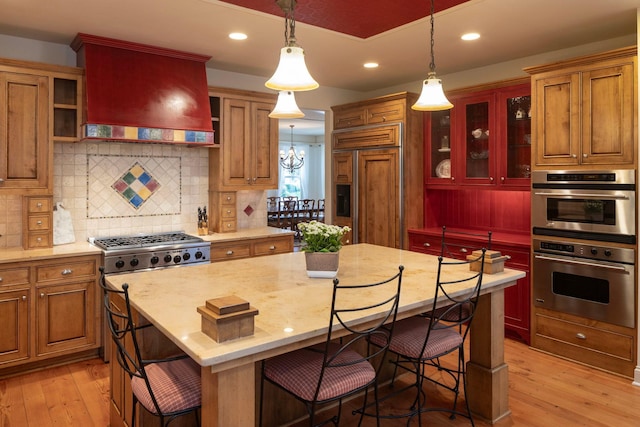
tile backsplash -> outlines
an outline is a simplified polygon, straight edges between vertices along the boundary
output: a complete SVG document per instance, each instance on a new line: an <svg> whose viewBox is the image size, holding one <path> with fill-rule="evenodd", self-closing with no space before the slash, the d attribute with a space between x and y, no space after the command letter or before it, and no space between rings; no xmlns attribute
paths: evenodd
<svg viewBox="0 0 640 427"><path fill-rule="evenodd" d="M208 148L189 147L178 145L102 142L82 143L54 143L54 204L60 202L71 214L76 240L81 242L89 237L103 237L176 231L184 231L190 234L197 234L197 208L208 204ZM0 248L19 247L22 243L22 197L12 195L0 195ZM238 229L266 226L266 191L238 191L237 195Z"/></svg>

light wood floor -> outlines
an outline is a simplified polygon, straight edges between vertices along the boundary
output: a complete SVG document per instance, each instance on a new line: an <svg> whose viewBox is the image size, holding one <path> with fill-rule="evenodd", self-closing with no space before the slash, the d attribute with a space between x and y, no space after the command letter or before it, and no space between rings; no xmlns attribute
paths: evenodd
<svg viewBox="0 0 640 427"><path fill-rule="evenodd" d="M509 390L511 415L494 425L498 427L522 426L527 427L583 426L594 427L623 427L640 426L640 387L633 387L630 380L598 371L535 351L518 342L507 340L505 348L510 380ZM108 367L98 359L94 359L24 375L0 379L0 427L37 427L60 426L87 427L108 425L108 400L109 390ZM469 426L469 421L461 417L453 421L443 414L430 413L423 415L423 426ZM356 402L343 409L343 427L357 426L357 420L350 414ZM450 397L430 387L425 389L430 399L441 400ZM383 421L382 426L406 426L406 421ZM485 427L491 425L476 419L476 426ZM376 423L368 418L363 425L370 426ZM392 403L398 406L404 402ZM418 425L416 420L411 425Z"/></svg>

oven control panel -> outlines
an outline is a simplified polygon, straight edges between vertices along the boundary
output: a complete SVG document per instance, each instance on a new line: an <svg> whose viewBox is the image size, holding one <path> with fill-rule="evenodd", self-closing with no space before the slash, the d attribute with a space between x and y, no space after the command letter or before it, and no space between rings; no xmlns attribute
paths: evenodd
<svg viewBox="0 0 640 427"><path fill-rule="evenodd" d="M631 249L598 245L590 245L586 244L555 241L537 239L533 239L533 248L534 252L556 254L598 260L627 263L630 264L635 264L635 251Z"/></svg>
<svg viewBox="0 0 640 427"><path fill-rule="evenodd" d="M165 249L160 249L142 252L121 254L105 255L104 261L106 274L136 271L168 267L206 263L210 263L210 243L198 246L192 247Z"/></svg>

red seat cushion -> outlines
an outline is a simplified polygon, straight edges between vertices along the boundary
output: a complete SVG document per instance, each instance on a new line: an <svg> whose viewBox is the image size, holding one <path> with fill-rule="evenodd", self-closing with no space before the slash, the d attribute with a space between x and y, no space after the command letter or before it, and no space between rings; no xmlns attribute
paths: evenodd
<svg viewBox="0 0 640 427"><path fill-rule="evenodd" d="M303 400L313 401L323 362L323 352L306 349L302 349L293 352L281 355L266 361L264 367L264 375L269 379ZM343 395L365 386L374 380L376 373L371 364L366 361L362 361L353 365L326 368L321 387L317 400L324 401ZM362 356L354 351L346 351L337 358L335 363L342 363L362 359ZM331 347L330 351L333 355L340 347L336 345Z"/></svg>
<svg viewBox="0 0 640 427"><path fill-rule="evenodd" d="M190 358L171 361L151 364L145 367L152 389L162 413L171 413L201 406L201 387L200 366ZM133 377L131 382L132 390L139 401L149 412L157 415L157 412L143 378Z"/></svg>

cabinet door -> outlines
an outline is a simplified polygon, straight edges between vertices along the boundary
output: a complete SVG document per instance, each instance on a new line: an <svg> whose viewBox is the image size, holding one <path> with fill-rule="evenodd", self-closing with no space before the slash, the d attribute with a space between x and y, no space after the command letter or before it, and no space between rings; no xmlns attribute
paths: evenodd
<svg viewBox="0 0 640 427"><path fill-rule="evenodd" d="M341 153L334 153L332 165L333 165L333 181L336 183L345 183L350 184L353 180L353 152L343 152Z"/></svg>
<svg viewBox="0 0 640 427"><path fill-rule="evenodd" d="M544 166L575 165L579 164L580 142L580 76L577 72L534 80L534 92L533 96L535 124L532 137L535 145L535 161L537 166Z"/></svg>
<svg viewBox="0 0 640 427"><path fill-rule="evenodd" d="M49 181L50 155L48 133L48 112L49 100L48 77L26 74L0 73L0 154L0 189L49 189L51 185Z"/></svg>
<svg viewBox="0 0 640 427"><path fill-rule="evenodd" d="M497 149L496 137L495 98L494 94L486 94L459 99L456 103L456 107L461 115L454 136L454 145L458 144L463 148L455 153L455 162L453 176L458 176L457 182L467 184L493 184L495 180L495 169Z"/></svg>
<svg viewBox="0 0 640 427"><path fill-rule="evenodd" d="M249 170L250 183L252 187L269 188L278 188L278 169L279 165L278 150L278 120L273 119L268 116L275 106L269 103L261 103L253 102L251 105L252 131L249 152L248 154L251 160L251 164Z"/></svg>
<svg viewBox="0 0 640 427"><path fill-rule="evenodd" d="M635 75L632 63L594 70L582 73L582 151L580 160L582 164L604 165L621 164L633 164L635 152L634 147L634 85Z"/></svg>
<svg viewBox="0 0 640 427"><path fill-rule="evenodd" d="M95 294L96 284L94 280L74 284L52 285L36 287L36 325L37 329L36 340L36 350L38 356L67 350L93 346L97 345L96 330L96 300Z"/></svg>
<svg viewBox="0 0 640 427"><path fill-rule="evenodd" d="M497 119L499 124L498 145L498 168L499 184L504 186L529 188L531 171L531 124L532 116L531 107L530 84L526 84L498 92Z"/></svg>
<svg viewBox="0 0 640 427"><path fill-rule="evenodd" d="M357 239L358 243L369 243L384 246L400 248L399 187L399 154L397 150L373 150L358 152L358 232Z"/></svg>
<svg viewBox="0 0 640 427"><path fill-rule="evenodd" d="M453 184L451 172L452 151L451 110L432 112L428 115L428 120L425 120L425 135L427 135L429 143L426 148L425 153L425 178L426 183Z"/></svg>
<svg viewBox="0 0 640 427"><path fill-rule="evenodd" d="M5 292L0 292L0 334L0 366L4 363L18 361L29 357L28 345L29 331L29 315L30 289L23 289Z"/></svg>
<svg viewBox="0 0 640 427"><path fill-rule="evenodd" d="M250 101L231 99L225 99L223 103L223 167L223 181L225 185L232 186L248 186L250 182L251 153L249 151L249 141L251 133L250 121L251 113Z"/></svg>

